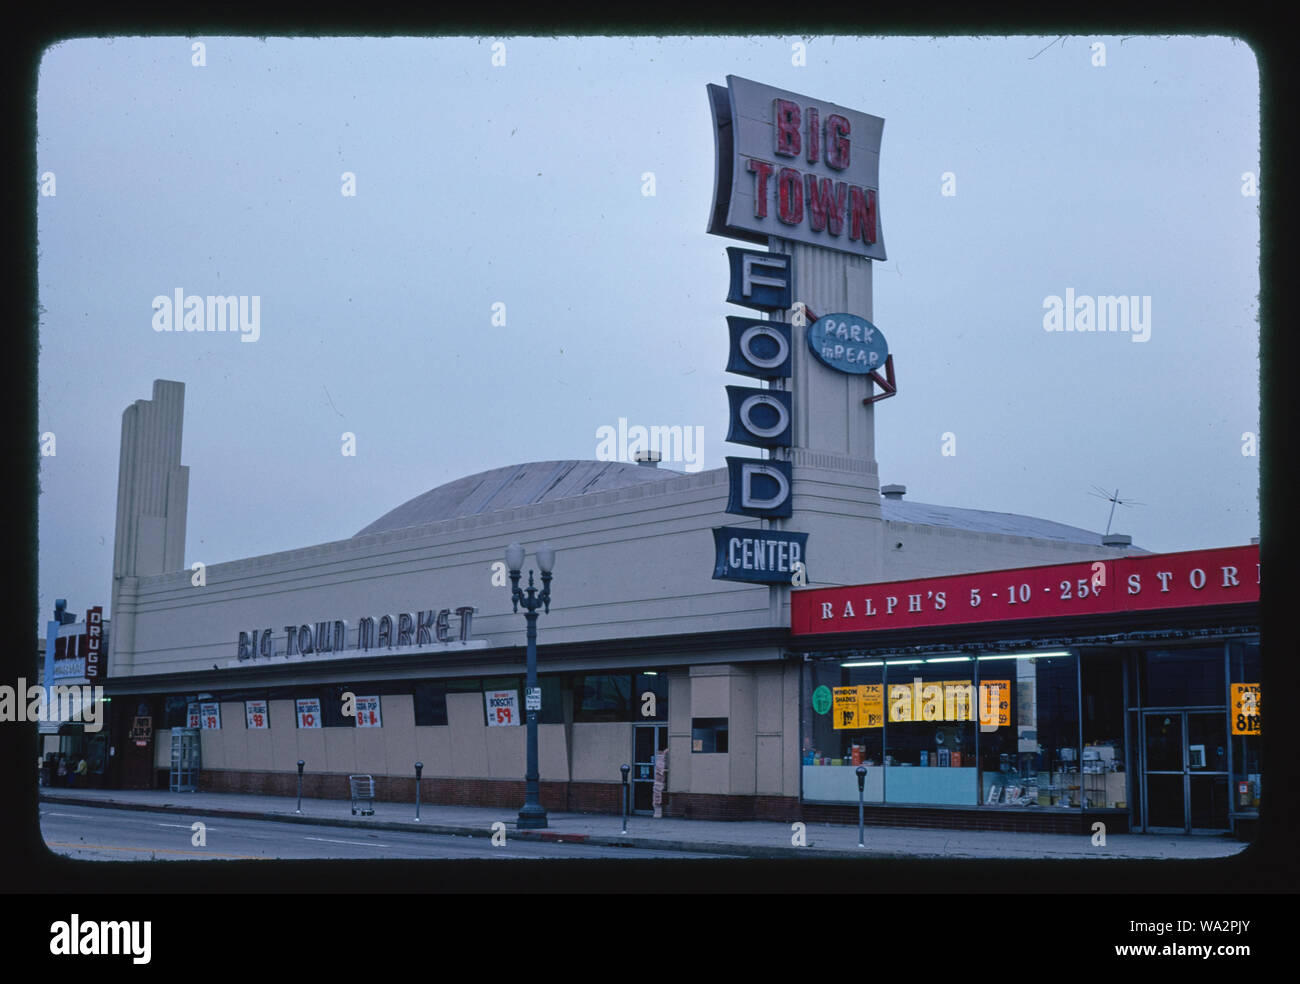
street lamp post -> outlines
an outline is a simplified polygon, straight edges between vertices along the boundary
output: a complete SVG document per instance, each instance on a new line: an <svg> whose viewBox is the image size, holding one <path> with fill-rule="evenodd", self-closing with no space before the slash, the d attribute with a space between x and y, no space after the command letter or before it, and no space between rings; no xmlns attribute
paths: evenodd
<svg viewBox="0 0 1300 984"><path fill-rule="evenodd" d="M524 548L519 543L511 543L506 550L506 560L512 583L512 601L516 614L523 603L527 625L526 722L527 726L526 798L517 820L517 829L539 829L548 827L547 815L539 800L539 783L537 725L538 710L528 706L528 694L535 692L537 687L536 627L538 607L549 613L550 587L556 552L545 543L534 553L541 572L542 587L539 593L534 585L533 570L529 570L527 589L520 589L521 570L525 556Z"/></svg>

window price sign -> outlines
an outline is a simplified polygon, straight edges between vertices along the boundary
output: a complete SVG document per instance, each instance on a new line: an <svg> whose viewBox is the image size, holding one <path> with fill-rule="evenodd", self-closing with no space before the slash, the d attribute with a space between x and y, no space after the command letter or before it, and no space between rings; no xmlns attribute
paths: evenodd
<svg viewBox="0 0 1300 984"><path fill-rule="evenodd" d="M489 726L515 726L520 724L518 702L518 694L516 690L485 691L487 722Z"/></svg>
<svg viewBox="0 0 1300 984"><path fill-rule="evenodd" d="M316 729L322 727L320 702L318 698L296 700L297 722L299 728Z"/></svg>
<svg viewBox="0 0 1300 984"><path fill-rule="evenodd" d="M372 696L362 697L358 696L355 700L356 722L356 727L382 727L382 720L380 710L380 696Z"/></svg>
<svg viewBox="0 0 1300 984"><path fill-rule="evenodd" d="M871 684L846 687L833 688L833 729L838 730L855 730L884 727L884 684Z"/></svg>
<svg viewBox="0 0 1300 984"><path fill-rule="evenodd" d="M246 728L256 730L269 728L269 718L267 700L253 700L245 702L246 710Z"/></svg>
<svg viewBox="0 0 1300 984"><path fill-rule="evenodd" d="M201 728L205 730L219 730L221 726L220 719L220 704L217 702L204 702L199 705L201 721Z"/></svg>
<svg viewBox="0 0 1300 984"><path fill-rule="evenodd" d="M1260 685L1256 683L1232 683L1231 688L1232 735L1253 735L1260 734Z"/></svg>
<svg viewBox="0 0 1300 984"><path fill-rule="evenodd" d="M187 705L187 723L186 727L192 729L199 729L202 725L202 721L200 709L200 705L196 703L191 703Z"/></svg>

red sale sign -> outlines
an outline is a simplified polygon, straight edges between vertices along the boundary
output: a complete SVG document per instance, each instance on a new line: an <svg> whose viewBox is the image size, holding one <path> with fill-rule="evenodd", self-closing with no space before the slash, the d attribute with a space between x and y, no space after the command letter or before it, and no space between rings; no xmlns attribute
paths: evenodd
<svg viewBox="0 0 1300 984"><path fill-rule="evenodd" d="M1024 568L867 585L795 591L791 596L791 632L797 635L900 629L1258 602L1260 585L1259 546L1246 546Z"/></svg>

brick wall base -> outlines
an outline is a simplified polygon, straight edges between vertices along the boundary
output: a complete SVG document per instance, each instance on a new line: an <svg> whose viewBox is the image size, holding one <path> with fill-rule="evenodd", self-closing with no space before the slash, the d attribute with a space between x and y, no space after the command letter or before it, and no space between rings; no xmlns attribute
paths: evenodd
<svg viewBox="0 0 1300 984"><path fill-rule="evenodd" d="M664 810L666 816L688 819L729 820L768 820L786 822L794 822L801 819L799 802L795 797L704 794L677 792L671 795L670 802L666 803Z"/></svg>
<svg viewBox="0 0 1300 984"><path fill-rule="evenodd" d="M864 826L936 828L1021 832L1084 834L1091 836L1093 822L1105 822L1107 834L1129 833L1129 822L1127 813L1062 813L1006 812L994 810L908 807L869 806L864 811ZM802 809L804 821L811 823L857 824L857 805L838 805L804 804Z"/></svg>
<svg viewBox="0 0 1300 984"><path fill-rule="evenodd" d="M420 780L420 795L422 804L488 807L516 809L523 805L526 793L525 780L508 780L426 777ZM542 807L551 811L619 814L621 810L621 783L540 781L539 796ZM200 771L199 786L201 791L293 797L297 795L297 773L215 770ZM351 799L347 773L304 773L302 795L309 799ZM414 802L416 781L413 776L374 775L376 802Z"/></svg>
<svg viewBox="0 0 1300 984"><path fill-rule="evenodd" d="M867 826L881 826L1081 834L1091 835L1093 822L1105 822L1107 834L1128 833L1128 815L1121 813L1060 814L967 809L873 806L865 810L864 821ZM679 792L664 795L664 816L687 819L857 824L857 806L847 804L800 804L796 797L702 794ZM518 809L525 800L525 781L433 777L420 779L422 804L449 805ZM550 811L619 815L621 811L621 783L541 781L539 789L542 806ZM297 795L297 773L220 770L201 770L199 788L204 791L292 797ZM304 798L349 800L350 792L346 773L306 773L303 777ZM414 803L416 781L413 776L374 775L376 801ZM166 788L166 770L159 770L160 788Z"/></svg>

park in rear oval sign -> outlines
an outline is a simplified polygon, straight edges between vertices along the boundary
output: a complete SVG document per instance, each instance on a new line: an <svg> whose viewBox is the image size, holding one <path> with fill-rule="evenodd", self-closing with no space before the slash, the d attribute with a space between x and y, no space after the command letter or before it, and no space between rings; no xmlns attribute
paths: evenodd
<svg viewBox="0 0 1300 984"><path fill-rule="evenodd" d="M833 313L819 318L808 328L807 335L809 347L818 360L828 367L839 372L864 375L884 368L888 353L887 344L881 331L865 318L845 313Z"/></svg>

